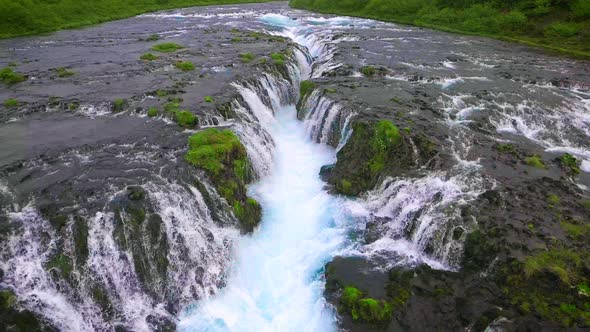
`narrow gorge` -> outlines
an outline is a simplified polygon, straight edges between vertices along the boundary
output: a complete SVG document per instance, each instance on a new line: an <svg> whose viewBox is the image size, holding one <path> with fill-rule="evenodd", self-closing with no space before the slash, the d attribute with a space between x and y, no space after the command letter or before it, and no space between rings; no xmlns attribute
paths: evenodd
<svg viewBox="0 0 590 332"><path fill-rule="evenodd" d="M316 14L289 8L286 2L198 7L156 12L86 28L44 35L0 40L0 67L4 76L23 78L2 84L0 117L0 328L19 331L495 331L584 330L590 328L590 66L585 62L555 57L525 46L363 19Z"/></svg>

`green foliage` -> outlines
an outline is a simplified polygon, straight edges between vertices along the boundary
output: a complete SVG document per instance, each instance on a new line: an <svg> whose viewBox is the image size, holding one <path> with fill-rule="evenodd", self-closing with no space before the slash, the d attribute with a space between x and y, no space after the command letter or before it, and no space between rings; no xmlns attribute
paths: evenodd
<svg viewBox="0 0 590 332"><path fill-rule="evenodd" d="M525 163L530 166L533 167L541 169L545 169L546 168L545 165L539 155L534 155L526 158L525 159Z"/></svg>
<svg viewBox="0 0 590 332"><path fill-rule="evenodd" d="M155 117L157 116L159 112L157 108L153 107L149 109L147 113L148 117Z"/></svg>
<svg viewBox="0 0 590 332"><path fill-rule="evenodd" d="M85 1L73 0L0 0L0 38L22 35L33 34L71 28L125 18L148 12L159 10L202 5L244 3L256 1L250 0L146 0L136 1L102 0ZM147 38L148 42L156 40L157 34ZM256 0L257 2L264 2L269 0Z"/></svg>
<svg viewBox="0 0 590 332"><path fill-rule="evenodd" d="M184 46L171 42L165 42L167 43L162 43L152 46L152 50L160 52L170 53L184 48Z"/></svg>
<svg viewBox="0 0 590 332"><path fill-rule="evenodd" d="M284 55L280 53L272 53L271 56L270 56L274 63L274 64L279 65L284 65L285 63L285 59L286 59Z"/></svg>
<svg viewBox="0 0 590 332"><path fill-rule="evenodd" d="M249 53L241 53L239 54L239 58L242 62L247 63L248 63L255 59L255 55L253 53L247 52Z"/></svg>
<svg viewBox="0 0 590 332"><path fill-rule="evenodd" d="M61 68L56 68L55 70L58 76L58 77L62 78L64 77L68 77L72 76L76 74L75 72L63 67L59 67Z"/></svg>
<svg viewBox="0 0 590 332"><path fill-rule="evenodd" d="M18 83L22 82L26 80L26 78L24 75L17 73L12 70L12 68L7 67L0 70L0 81L1 81L5 84L9 85Z"/></svg>
<svg viewBox="0 0 590 332"><path fill-rule="evenodd" d="M576 239L584 237L590 235L590 224L586 224L572 223L564 221L560 223L561 227L572 237Z"/></svg>
<svg viewBox="0 0 590 332"><path fill-rule="evenodd" d="M17 107L19 104L18 100L13 98L11 98L4 101L3 105L8 108Z"/></svg>
<svg viewBox="0 0 590 332"><path fill-rule="evenodd" d="M581 279L578 270L583 266L585 259L580 253L567 249L553 249L527 258L525 263L524 270L526 276L529 277L541 272L549 272L557 276L562 283L570 285Z"/></svg>
<svg viewBox="0 0 590 332"><path fill-rule="evenodd" d="M551 49L583 57L590 58L590 45L587 41L589 37L590 2L585 0L418 0L290 0L292 7L353 16L357 16L428 27L437 29L503 38L551 48Z"/></svg>
<svg viewBox="0 0 590 332"><path fill-rule="evenodd" d="M300 83L300 97L303 98L307 95L312 92L316 85L315 84L315 83L310 80L305 80Z"/></svg>
<svg viewBox="0 0 590 332"><path fill-rule="evenodd" d="M175 122L179 124L180 126L189 128L194 127L196 126L198 118L192 113L188 111L184 110L182 111L176 111L174 114L174 118Z"/></svg>
<svg viewBox="0 0 590 332"><path fill-rule="evenodd" d="M402 138L399 129L389 121L385 120L380 120L375 126L373 138L370 143L373 151L373 157L369 162L369 167L372 174L378 174L384 167L386 157L388 150L401 143Z"/></svg>
<svg viewBox="0 0 590 332"><path fill-rule="evenodd" d="M560 203L560 199L557 195L553 194L549 194L546 199L549 204L553 206L559 205Z"/></svg>
<svg viewBox="0 0 590 332"><path fill-rule="evenodd" d="M392 305L385 301L381 301L371 298L364 297L364 295L361 291L354 287L346 287L343 291L340 299L341 309L351 315L353 319L371 323L383 323L389 321L392 316Z"/></svg>
<svg viewBox="0 0 590 332"><path fill-rule="evenodd" d="M112 104L112 108L113 112L119 112L124 111L128 104L127 100L123 99L115 99Z"/></svg>
<svg viewBox="0 0 590 332"><path fill-rule="evenodd" d="M495 146L496 150L497 150L501 153L506 153L515 154L516 152L515 146L512 144L499 144Z"/></svg>
<svg viewBox="0 0 590 332"><path fill-rule="evenodd" d="M210 103L214 102L214 101L213 97L209 96L205 96L204 99L205 102Z"/></svg>
<svg viewBox="0 0 590 332"><path fill-rule="evenodd" d="M360 69L360 70L363 75L369 77L373 76L376 74L376 70L375 67L371 66L365 66Z"/></svg>
<svg viewBox="0 0 590 332"><path fill-rule="evenodd" d="M175 66L183 71L191 71L195 69L195 67L193 63L189 61L179 61L175 63Z"/></svg>
<svg viewBox="0 0 590 332"><path fill-rule="evenodd" d="M140 56L141 61L142 60L149 61L153 61L158 59L158 56L155 55L151 53L146 53Z"/></svg>
<svg viewBox="0 0 590 332"><path fill-rule="evenodd" d="M578 161L575 157L568 153L566 153L558 159L562 167L569 173L573 175L578 175L581 171L578 165Z"/></svg>
<svg viewBox="0 0 590 332"><path fill-rule="evenodd" d="M226 129L222 130L211 128L194 134L189 139L189 150L186 156L186 160L190 163L209 172L214 177L219 175L230 166L233 170L233 159L244 159L246 156L246 151L236 135L231 131Z"/></svg>

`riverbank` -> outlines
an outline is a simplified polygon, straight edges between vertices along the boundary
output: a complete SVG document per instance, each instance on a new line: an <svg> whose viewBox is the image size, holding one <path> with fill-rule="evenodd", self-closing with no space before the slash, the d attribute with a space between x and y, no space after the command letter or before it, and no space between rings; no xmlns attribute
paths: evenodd
<svg viewBox="0 0 590 332"><path fill-rule="evenodd" d="M88 2L84 1L68 0L41 2L24 1L18 2L10 0L0 0L0 38L4 38L45 33L59 30L68 29L122 19L146 13L162 10L195 6L235 4L268 2L271 0L147 0L139 2L135 2L112 0L103 0Z"/></svg>
<svg viewBox="0 0 590 332"><path fill-rule="evenodd" d="M304 9L322 13L344 15L417 26L455 33L495 38L506 41L522 43L530 46L543 48L553 53L586 60L590 59L590 5L582 1L571 1L570 6L557 8L538 4L533 5L523 1L516 1L510 6L499 7L491 4L476 4L470 5L458 3L445 5L445 1L417 0L387 2L378 0L366 2L362 4L349 4L345 1L307 0L290 0L290 7Z"/></svg>

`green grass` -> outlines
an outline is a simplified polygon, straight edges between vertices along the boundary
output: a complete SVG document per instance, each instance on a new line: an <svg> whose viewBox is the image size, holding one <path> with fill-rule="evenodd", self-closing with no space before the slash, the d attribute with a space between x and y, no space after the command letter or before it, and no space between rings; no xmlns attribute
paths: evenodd
<svg viewBox="0 0 590 332"><path fill-rule="evenodd" d="M149 61L153 61L158 59L158 56L155 55L151 53L146 53L140 56L140 60Z"/></svg>
<svg viewBox="0 0 590 332"><path fill-rule="evenodd" d="M119 112L124 111L128 104L127 100L123 99L115 99L112 104L112 108L113 112Z"/></svg>
<svg viewBox="0 0 590 332"><path fill-rule="evenodd" d="M265 2L270 0L143 0L137 1L103 0L82 1L78 0L0 0L0 38L36 34L100 23L130 17L144 13L167 9L205 5L229 4L257 2ZM151 36L146 40L151 41L155 39Z"/></svg>
<svg viewBox="0 0 590 332"><path fill-rule="evenodd" d="M184 48L184 46L171 42L165 42L167 43L162 43L154 45L151 49L155 51L167 53L175 52L176 51Z"/></svg>
<svg viewBox="0 0 590 332"><path fill-rule="evenodd" d="M180 126L188 128L195 127L197 123L198 119L194 114L188 111L184 110L182 111L176 111L174 114L174 118L175 122L179 124Z"/></svg>
<svg viewBox="0 0 590 332"><path fill-rule="evenodd" d="M209 96L205 96L204 99L205 102L210 103L214 102L214 101L213 97Z"/></svg>
<svg viewBox="0 0 590 332"><path fill-rule="evenodd" d="M580 276L578 270L584 265L584 257L578 253L574 251L566 249L552 249L527 258L524 268L525 276L530 277L541 272L549 272L555 275L565 284L571 285L580 280Z"/></svg>
<svg viewBox="0 0 590 332"><path fill-rule="evenodd" d="M148 117L154 117L158 116L159 112L157 108L153 107L149 109L148 109L147 113Z"/></svg>
<svg viewBox="0 0 590 332"><path fill-rule="evenodd" d="M249 52L247 53L241 53L239 54L239 58L241 62L248 63L255 59L255 55Z"/></svg>
<svg viewBox="0 0 590 332"><path fill-rule="evenodd" d="M5 84L10 85L22 82L26 80L26 78L23 74L17 73L12 70L12 68L7 67L0 70L0 81L1 81Z"/></svg>
<svg viewBox="0 0 590 332"><path fill-rule="evenodd" d="M59 67L61 68L56 68L55 70L59 78L74 76L76 74L75 72L63 67Z"/></svg>
<svg viewBox="0 0 590 332"><path fill-rule="evenodd" d="M542 0L373 0L291 0L289 4L293 7L328 13L362 17L432 28L450 32L485 36L543 47L559 53L581 58L590 58L590 2L586 0L554 1Z"/></svg>
<svg viewBox="0 0 590 332"><path fill-rule="evenodd" d="M210 128L197 133L193 135L189 138L189 150L186 155L186 160L190 163L209 172L214 176L220 175L223 170L228 167L228 163L235 157L246 158L246 151L236 135L230 130L221 130L214 128Z"/></svg>
<svg viewBox="0 0 590 332"><path fill-rule="evenodd" d="M525 163L530 166L533 167L541 169L545 169L546 167L542 160L538 155L533 155L535 156L532 156L525 158Z"/></svg>
<svg viewBox="0 0 590 332"><path fill-rule="evenodd" d="M558 159L561 165L569 174L574 175L578 175L581 171L578 164L578 160L575 157L568 153L566 153L563 155Z"/></svg>
<svg viewBox="0 0 590 332"><path fill-rule="evenodd" d="M316 85L315 84L315 83L309 80L305 80L300 83L300 97L303 98L307 95L312 92Z"/></svg>
<svg viewBox="0 0 590 332"><path fill-rule="evenodd" d="M186 72L191 71L195 69L195 67L193 63L189 61L179 61L175 63L175 67L176 67L181 70Z"/></svg>
<svg viewBox="0 0 590 332"><path fill-rule="evenodd" d="M279 53L272 53L271 56L270 56L274 63L274 64L279 65L284 65L285 63L285 57L283 54Z"/></svg>
<svg viewBox="0 0 590 332"><path fill-rule="evenodd" d="M369 77L374 76L376 73L376 71L374 67L372 66L365 66L360 69L362 70L360 70L363 75Z"/></svg>
<svg viewBox="0 0 590 332"><path fill-rule="evenodd" d="M4 101L3 105L8 108L17 107L19 104L18 100L13 98L11 98Z"/></svg>
<svg viewBox="0 0 590 332"><path fill-rule="evenodd" d="M348 313L355 320L360 320L365 322L374 323L386 322L390 320L392 315L392 305L385 301L381 301L371 298L365 297L363 293L357 288L349 286L343 289L340 299L340 310Z"/></svg>

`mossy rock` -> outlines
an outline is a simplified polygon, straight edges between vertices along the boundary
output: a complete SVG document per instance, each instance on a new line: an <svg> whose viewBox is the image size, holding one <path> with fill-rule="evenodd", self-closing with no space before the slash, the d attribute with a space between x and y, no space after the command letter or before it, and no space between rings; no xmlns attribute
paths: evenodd
<svg viewBox="0 0 590 332"><path fill-rule="evenodd" d="M343 289L340 299L340 304L339 311L351 316L353 320L359 320L367 323L380 324L389 322L392 317L392 305L388 302L383 300L379 300L367 297L357 288L352 286L348 286Z"/></svg>

